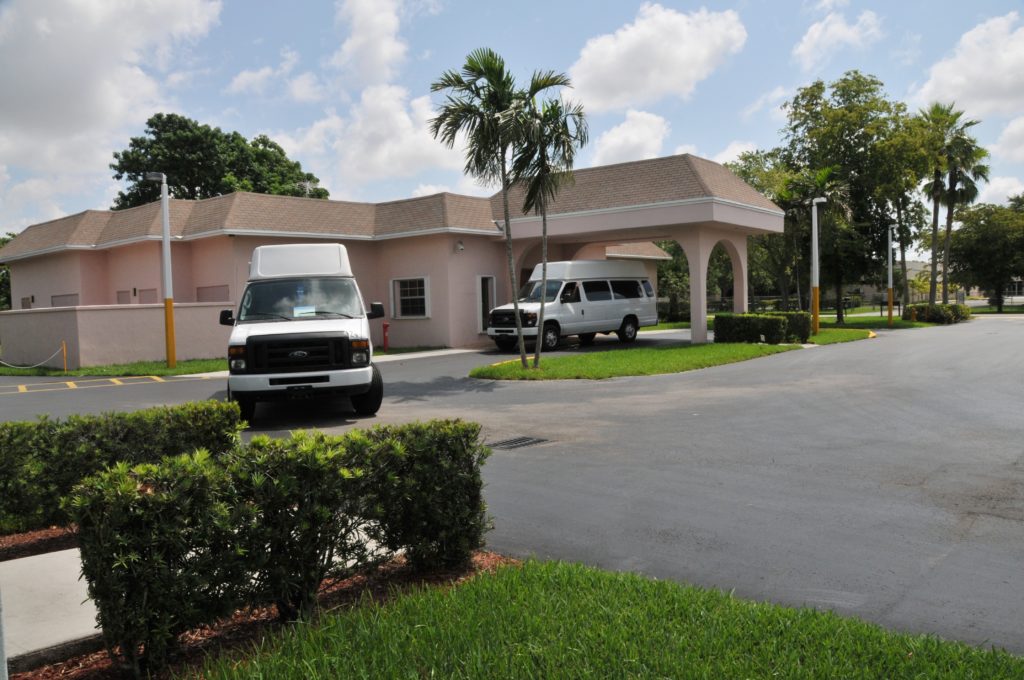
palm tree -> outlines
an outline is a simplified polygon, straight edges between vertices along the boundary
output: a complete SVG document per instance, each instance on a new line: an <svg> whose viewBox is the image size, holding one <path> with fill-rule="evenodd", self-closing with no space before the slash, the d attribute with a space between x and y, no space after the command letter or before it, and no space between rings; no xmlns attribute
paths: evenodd
<svg viewBox="0 0 1024 680"><path fill-rule="evenodd" d="M431 85L431 92L448 91L446 102L438 108L437 116L429 122L432 135L452 149L460 134L466 136L465 172L483 181L500 181L504 215L504 230L520 358L523 368L528 367L522 332L522 320L519 312L517 279L514 262L508 194L510 183L508 160L513 141L505 127L501 124L502 116L516 105L524 94L516 88L515 79L507 69L504 60L490 48L479 48L469 53L460 73L450 69Z"/></svg>
<svg viewBox="0 0 1024 680"><path fill-rule="evenodd" d="M968 132L970 128L978 124L977 120L963 119L964 112L955 109L955 103L943 104L935 102L927 109L918 112L927 129L927 147L930 158L932 180L924 185L924 191L932 200L932 254L929 302L934 304L936 300L939 245L938 232L938 218L939 204L944 203L947 208L946 228L943 249L943 302L948 304L948 290L945 273L948 260L949 242L954 212L957 205L973 202L977 196L976 180L988 180L988 167L981 162L989 155Z"/></svg>
<svg viewBox="0 0 1024 680"><path fill-rule="evenodd" d="M968 205L976 200L979 194L978 181L988 181L989 167L983 162L989 155L987 151L979 146L976 139L965 133L966 128L977 123L977 121L968 121L951 140L946 162L947 172L946 194L944 202L947 210L943 247L942 269L943 273L942 288L942 304L949 304L948 285L948 266L953 218L957 207Z"/></svg>
<svg viewBox="0 0 1024 680"><path fill-rule="evenodd" d="M545 302L547 291L547 206L555 197L561 187L573 180L572 171L576 150L587 143L588 129L582 105L550 98L539 103L536 94L552 87L571 87L568 76L549 71L534 73L522 104L508 119L519 143L513 162L513 179L525 187L523 211L540 213L542 221L542 255L541 303L538 318L538 336L535 345L534 368L538 367L546 330L544 323Z"/></svg>

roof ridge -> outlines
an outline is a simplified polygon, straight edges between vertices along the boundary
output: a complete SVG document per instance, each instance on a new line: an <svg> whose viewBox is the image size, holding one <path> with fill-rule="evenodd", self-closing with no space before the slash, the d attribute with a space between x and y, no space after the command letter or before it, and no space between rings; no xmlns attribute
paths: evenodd
<svg viewBox="0 0 1024 680"><path fill-rule="evenodd" d="M682 157L684 161L688 166L697 182L700 186L706 197L713 198L716 197L712 192L701 171L693 161L695 157L691 154L683 154ZM700 159L704 161L708 159Z"/></svg>

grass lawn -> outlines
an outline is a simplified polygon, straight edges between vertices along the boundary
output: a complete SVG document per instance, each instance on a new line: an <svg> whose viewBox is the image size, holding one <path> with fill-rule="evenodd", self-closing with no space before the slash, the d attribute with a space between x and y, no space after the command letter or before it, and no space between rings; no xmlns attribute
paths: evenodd
<svg viewBox="0 0 1024 680"><path fill-rule="evenodd" d="M871 335L871 331L867 329L853 328L828 328L822 327L817 335L811 335L808 342L818 345L826 345L868 339Z"/></svg>
<svg viewBox="0 0 1024 680"><path fill-rule="evenodd" d="M202 678L438 678L624 678L628 677L689 678L875 678L893 680L940 677L989 679L1024 678L1024 659L999 651L987 651L931 637L897 634L858 620L818 611L743 601L725 593L564 563L530 561L519 567L505 567L449 589L431 588L404 595L382 606L368 601L351 609L322 617L317 625L297 626L242 658L238 652L205 663Z"/></svg>
<svg viewBox="0 0 1024 680"><path fill-rule="evenodd" d="M886 316L869 316L867 317L846 317L843 324L838 324L833 320L822 318L820 321L820 328L851 328L874 329L888 329L888 320ZM902 329L931 327L935 325L931 323L916 321L914 322L906 321L894 316L892 329Z"/></svg>
<svg viewBox="0 0 1024 680"><path fill-rule="evenodd" d="M979 307L971 307L970 309L972 314L997 314L997 308L993 306L981 306ZM1018 314L1024 313L1024 305L1003 305L1003 313Z"/></svg>
<svg viewBox="0 0 1024 680"><path fill-rule="evenodd" d="M518 359L472 369L469 377L510 380L599 379L621 376L649 375L680 372L747 360L798 348L794 346L780 346L745 344L711 344L671 347L625 349L561 356L542 355L539 369L522 369Z"/></svg>
<svg viewBox="0 0 1024 680"><path fill-rule="evenodd" d="M227 370L227 360L223 357L214 359L202 359L178 361L175 369L168 369L165 361L150 361L94 367L85 367L65 372L61 369L41 367L32 369L14 369L0 365L0 375L9 376L151 376L183 375Z"/></svg>

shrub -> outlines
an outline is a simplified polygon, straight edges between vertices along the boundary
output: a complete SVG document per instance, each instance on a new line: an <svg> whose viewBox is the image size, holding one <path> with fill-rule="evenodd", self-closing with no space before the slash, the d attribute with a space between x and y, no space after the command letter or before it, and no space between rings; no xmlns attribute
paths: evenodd
<svg viewBox="0 0 1024 680"><path fill-rule="evenodd" d="M225 472L205 450L166 459L160 465L147 463L133 467L123 462L80 483L65 504L73 521L78 524L83 576L87 579L89 596L95 601L105 643L112 657L121 661L136 678L165 666L180 633L229 613L237 604L242 585L248 580L235 538L235 525Z"/></svg>
<svg viewBox="0 0 1024 680"><path fill-rule="evenodd" d="M473 551L483 545L483 537L489 526L482 494L481 466L491 451L481 442L479 425L458 420L444 420L393 426L380 426L366 432L354 431L346 434L345 443L355 467L363 468L368 499L372 504L372 518L379 522L381 541L391 550L404 549L411 564L420 569L458 566L468 561Z"/></svg>
<svg viewBox="0 0 1024 680"><path fill-rule="evenodd" d="M781 316L785 318L787 323L786 328L786 342L798 342L802 344L806 344L810 338L812 327L812 315L807 312L772 312L768 314L771 316Z"/></svg>
<svg viewBox="0 0 1024 680"><path fill-rule="evenodd" d="M250 601L276 603L281 620L306 619L313 612L320 583L328 575L347 575L368 563L368 551L360 531L365 509L358 481L361 471L347 468L341 437L330 438L321 433L297 432L288 440L274 440L264 436L257 437L231 457L230 473L237 496L235 502L245 510L240 531L253 577Z"/></svg>
<svg viewBox="0 0 1024 680"><path fill-rule="evenodd" d="M966 305L952 304L937 304L920 303L906 306L901 317L905 320L910 320L912 311L916 312L916 320L921 321L940 324L951 324L966 320L971 317L970 309Z"/></svg>
<svg viewBox="0 0 1024 680"><path fill-rule="evenodd" d="M62 422L41 417L38 421L0 423L0 472L15 471L19 474L16 482L5 478L5 492L0 498L0 529L7 531L25 531L56 524L66 524L68 519L59 502L82 479L118 462L133 464L160 461L163 457L205 448L215 455L224 454L236 445L242 428L238 406L233 402L205 401L169 407L158 407L130 413L107 413L96 416L73 416Z"/></svg>
<svg viewBox="0 0 1024 680"><path fill-rule="evenodd" d="M784 316L770 315L744 314L716 314L713 327L716 343L737 342L776 344L783 342L786 337L787 320Z"/></svg>

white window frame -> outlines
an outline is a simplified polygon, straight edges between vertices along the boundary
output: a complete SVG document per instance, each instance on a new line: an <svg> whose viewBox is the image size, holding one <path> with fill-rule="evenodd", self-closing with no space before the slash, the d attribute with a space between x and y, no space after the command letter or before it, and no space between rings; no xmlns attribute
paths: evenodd
<svg viewBox="0 0 1024 680"><path fill-rule="evenodd" d="M390 279L389 284L389 298L391 310L391 318L396 319L427 319L431 318L431 309L430 276L422 275L424 276L407 276ZM397 297L398 282L403 281L414 281L422 279L424 288L424 303L425 311L424 315L408 316L401 315Z"/></svg>
<svg viewBox="0 0 1024 680"><path fill-rule="evenodd" d="M477 315L476 316L476 329L478 334L486 334L481 315L483 313L483 300L481 294L483 280L490 279L490 284L489 288L491 307L496 307L496 284L497 278L494 274L476 275L476 286L475 290Z"/></svg>

